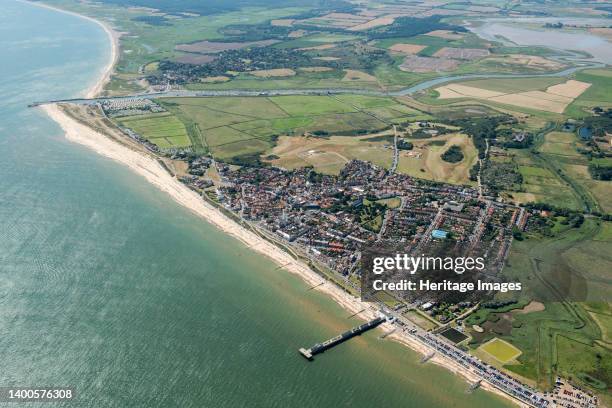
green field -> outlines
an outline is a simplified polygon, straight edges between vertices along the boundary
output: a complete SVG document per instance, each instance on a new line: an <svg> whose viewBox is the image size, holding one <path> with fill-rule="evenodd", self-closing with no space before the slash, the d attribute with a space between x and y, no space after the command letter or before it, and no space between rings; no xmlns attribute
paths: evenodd
<svg viewBox="0 0 612 408"><path fill-rule="evenodd" d="M329 113L342 113L355 112L356 110L347 103L343 103L331 97L323 96L280 96L270 98L270 100L284 112L288 115L293 116L319 115Z"/></svg>
<svg viewBox="0 0 612 408"><path fill-rule="evenodd" d="M534 155L526 149L508 149L512 154L512 160L518 167L518 171L523 177L523 182L519 191L512 191L510 194L514 200L520 203L533 202L544 202L562 206L567 208L574 209L582 208L581 201L570 185L559 177L558 171L551 167L550 161L541 155Z"/></svg>
<svg viewBox="0 0 612 408"><path fill-rule="evenodd" d="M169 114L152 114L150 115L135 116L122 118L119 122L122 126L129 128L156 145L160 148L175 148L188 147L192 145L191 141L184 125L176 116Z"/></svg>
<svg viewBox="0 0 612 408"><path fill-rule="evenodd" d="M593 204L596 209L608 213L612 213L612 186L610 182L597 180L592 179L587 167L588 163L583 157L580 161L572 160L573 161L563 160L559 162L562 167L565 174L584 191L583 192Z"/></svg>
<svg viewBox="0 0 612 408"><path fill-rule="evenodd" d="M274 46L278 48L304 48L327 44L335 43L353 40L360 38L356 35L329 33L323 33L321 34L315 34L296 39L283 42Z"/></svg>
<svg viewBox="0 0 612 408"><path fill-rule="evenodd" d="M610 304L601 302L596 304L589 304L584 306L598 325L602 333L602 340L607 343L610 343L612 340L612 312L610 309ZM603 307L596 307L601 306Z"/></svg>
<svg viewBox="0 0 612 408"><path fill-rule="evenodd" d="M590 115L588 110L595 106L604 107L612 107L612 69L598 69L586 70L575 74L575 79L581 81L593 84L566 109L566 114L571 117L580 118Z"/></svg>
<svg viewBox="0 0 612 408"><path fill-rule="evenodd" d="M600 230L594 237L593 239L597 241L611 242L612 244L612 222L602 222Z"/></svg>
<svg viewBox="0 0 612 408"><path fill-rule="evenodd" d="M508 363L514 360L519 357L522 353L522 351L511 344L499 338L495 338L480 346L479 349L484 351L493 357L497 360L504 364Z"/></svg>
<svg viewBox="0 0 612 408"><path fill-rule="evenodd" d="M325 33L323 34L319 34L311 35L302 39L309 42L314 42L333 43L346 41L353 40L360 37L356 35L343 34L333 33Z"/></svg>
<svg viewBox="0 0 612 408"><path fill-rule="evenodd" d="M569 157L576 157L580 158L581 156L576 149L576 144L577 138L574 133L552 132L545 135L545 141L540 148L540 152Z"/></svg>
<svg viewBox="0 0 612 408"><path fill-rule="evenodd" d="M217 158L230 159L237 156L263 153L274 146L276 138L282 135L299 135L309 132L323 132L330 135L373 131L389 127L391 123L417 119L423 116L421 112L400 103L392 98L363 96L359 95L323 96L298 96L250 97L163 98L157 101L184 123L195 147L204 151L211 151ZM321 155L317 161L334 170L347 161L344 159L339 160L337 155ZM363 143L360 148L352 150L359 157L366 156Z"/></svg>
<svg viewBox="0 0 612 408"><path fill-rule="evenodd" d="M568 208L585 209L608 212L612 210L611 198L612 194L612 187L609 182L593 180L588 171L589 162L586 156L580 154L578 149L585 147L574 133L554 131L536 137L536 143L537 155L521 151L517 152L519 164L533 166L545 169L548 173L540 177L528 174L524 181L524 189L527 194L534 194L532 201L545 201L551 203L561 203ZM575 207L570 207L568 203Z"/></svg>
<svg viewBox="0 0 612 408"><path fill-rule="evenodd" d="M351 105L357 106L363 109L370 108L375 108L386 107L396 105L396 102L392 99L384 97L380 97L360 95L343 95L345 94L335 96L335 99L342 101ZM414 110L404 105L400 105L409 112Z"/></svg>
<svg viewBox="0 0 612 408"><path fill-rule="evenodd" d="M401 204L401 199L397 197L392 197L394 198L382 199L377 201L378 203L386 205L388 208L392 209L399 208Z"/></svg>
<svg viewBox="0 0 612 408"><path fill-rule="evenodd" d="M428 317L427 317L420 313L416 310L411 309L404 313L403 312L403 316L407 318L420 327L425 330L432 330L439 327L438 323Z"/></svg>

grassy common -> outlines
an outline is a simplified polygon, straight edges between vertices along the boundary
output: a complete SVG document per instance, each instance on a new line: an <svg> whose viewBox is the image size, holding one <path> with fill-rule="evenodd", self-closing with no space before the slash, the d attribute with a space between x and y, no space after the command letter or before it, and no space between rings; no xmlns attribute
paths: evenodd
<svg viewBox="0 0 612 408"><path fill-rule="evenodd" d="M191 128L196 130L190 134L194 145L211 152L217 158L230 160L237 156L253 154L262 154L275 146L277 138L283 135L301 135L307 133L328 137L339 134L354 135L388 128L390 123L422 117L422 113L406 106L391 98L353 95L343 95L338 97L326 96L227 97L199 98L163 98L158 102Z"/></svg>
<svg viewBox="0 0 612 408"><path fill-rule="evenodd" d="M398 166L398 171L418 178L422 178L436 181L447 182L457 184L474 184L469 178L469 172L478 159L478 153L471 138L464 134L459 133L457 134L450 134L429 139L405 139L414 144L414 149L408 152L404 151L401 152ZM455 163L451 163L444 160L441 156L452 146L457 146L463 154L463 159Z"/></svg>
<svg viewBox="0 0 612 408"><path fill-rule="evenodd" d="M122 118L118 121L122 126L127 127L161 148L173 148L188 147L192 144L184 125L178 118L170 114L152 114L150 115L142 115Z"/></svg>
<svg viewBox="0 0 612 408"><path fill-rule="evenodd" d="M389 147L389 142L378 140L378 136L345 136L317 137L281 136L275 147L265 153L266 161L274 165L289 169L311 166L317 171L326 174L339 174L346 163L353 159L366 160L387 168L392 165L392 151Z"/></svg>

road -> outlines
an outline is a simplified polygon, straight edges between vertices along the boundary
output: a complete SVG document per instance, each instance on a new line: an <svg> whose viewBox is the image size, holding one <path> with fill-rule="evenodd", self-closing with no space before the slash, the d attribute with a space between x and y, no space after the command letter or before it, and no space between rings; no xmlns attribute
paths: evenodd
<svg viewBox="0 0 612 408"><path fill-rule="evenodd" d="M398 138L398 134L397 132L396 125L393 125L394 139L394 143L393 150L394 148L393 157L393 162L391 167L389 173L392 174L396 172L399 160Z"/></svg>
<svg viewBox="0 0 612 408"><path fill-rule="evenodd" d="M468 353L458 348L448 340L441 336L430 333L417 326L398 312L387 310L384 306L380 306L385 310L385 314L392 316L397 330L401 330L410 337L471 372L483 381L488 383L497 389L509 395L527 405L532 407L541 408L549 406L549 402L543 393L537 391L492 366L489 365Z"/></svg>
<svg viewBox="0 0 612 408"><path fill-rule="evenodd" d="M484 155L484 159L479 159L479 168L477 178L478 187L479 195L479 199L483 201L483 189L481 179L482 172L484 164L484 160L486 160L488 156L489 147L489 143L488 139L485 139L486 147L485 153Z"/></svg>
<svg viewBox="0 0 612 408"><path fill-rule="evenodd" d="M430 241L433 230L436 229L439 223L443 216L443 208L439 207L437 214L429 225L427 229L423 234L419 242L413 252L415 254L419 254L421 251L424 245Z"/></svg>

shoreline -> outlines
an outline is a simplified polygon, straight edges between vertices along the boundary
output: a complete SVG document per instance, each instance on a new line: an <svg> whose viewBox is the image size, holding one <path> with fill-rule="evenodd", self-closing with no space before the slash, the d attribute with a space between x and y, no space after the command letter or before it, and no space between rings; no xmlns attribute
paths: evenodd
<svg viewBox="0 0 612 408"><path fill-rule="evenodd" d="M174 177L153 157L129 148L94 130L79 122L62 111L58 104L46 104L39 106L51 119L60 125L67 140L84 146L131 169L161 191L167 193L176 202L227 234L239 240L249 248L267 257L284 269L297 276L310 286L318 285L315 289L331 297L339 306L352 313L356 313L364 309L359 318L373 319L377 314L376 307L349 294L333 283L323 278L302 261L294 259L291 255L267 240L250 231L228 217ZM83 91L88 99L100 94L111 75L119 58L119 39L121 35L107 24L96 19L41 3L35 3L25 0L17 0L41 7L76 16L95 23L102 27L111 41L111 51L110 60L99 79L89 88ZM479 378L467 369L436 352L429 361L450 371L468 381L475 381ZM387 337L418 353L425 355L435 350L419 342L400 330ZM483 380L480 387L520 406L527 406ZM379 326L387 332L393 330L394 326L386 322Z"/></svg>

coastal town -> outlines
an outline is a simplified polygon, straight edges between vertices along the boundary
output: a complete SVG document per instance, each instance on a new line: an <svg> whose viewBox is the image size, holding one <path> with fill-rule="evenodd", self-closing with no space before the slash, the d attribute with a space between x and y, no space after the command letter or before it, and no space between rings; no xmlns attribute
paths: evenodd
<svg viewBox="0 0 612 408"><path fill-rule="evenodd" d="M482 274L494 278L500 271L512 240L512 228L524 228L528 215L523 209L479 199L477 190L460 186L436 185L391 172L367 162L353 161L348 163L338 177L318 174L307 168L290 171L273 168L242 168L232 171L228 165L217 165L222 182L217 191L217 198L222 205L242 218L275 235L342 277L345 283L356 288L361 276L359 261L363 250L375 244L415 254L449 252L449 242L453 251L463 255L481 254L488 260L489 268ZM409 301L423 304L427 302L442 303L444 299L422 298Z"/></svg>
<svg viewBox="0 0 612 408"><path fill-rule="evenodd" d="M384 242L395 247L399 244L410 253L435 252L436 247L449 240L465 254L481 253L487 257L489 267L485 276L495 279L501 271L511 243L513 230L524 230L530 214L522 208L501 204L487 199L479 200L478 190L458 186L430 184L388 171L366 162L349 162L338 177L320 175L309 169L290 171L272 168L243 168L232 170L229 166L208 160L204 163L200 160L191 163L190 170L214 165L222 179L216 191L218 202L245 221L272 234L297 251L307 254L313 265L321 264L338 275L346 286L359 292L359 262L361 249L376 242ZM406 307L427 310L447 299L435 298L441 292L429 292L423 297L411 300L410 304L382 298L377 302L398 328L437 352L459 364L488 383L529 406L546 408L559 397L539 392L516 379L460 349L443 336L425 331L403 316ZM572 393L583 397L573 401L564 397L564 407L597 407L597 399L576 389ZM474 304L463 303L461 308L438 310L440 321L448 325L459 316L466 317L464 311ZM203 193L203 185L198 175L181 179L192 188ZM398 201L396 205L388 204L394 199Z"/></svg>
<svg viewBox="0 0 612 408"><path fill-rule="evenodd" d="M239 219L258 230L268 239L307 257L314 269L334 274L332 280L353 293L360 293L360 258L362 249L380 243L415 254L446 248L449 241L459 254L484 254L488 266L483 276L492 281L498 280L515 233L527 228L530 211L482 197L477 189L461 186L432 183L395 173L364 161L350 161L338 177L319 174L308 168L290 171L272 167L235 167L204 157L185 159L188 164L187 175L181 176L180 180L207 200L221 206ZM447 292L429 292L417 298L397 299L386 293L374 301L399 330L438 353L460 365L481 379L471 386L477 388L482 380L530 407L561 406L571 408L595 408L598 399L568 384L571 390L555 388L556 393L542 393L466 352L442 335L424 330L405 317L405 312L410 309L429 314L447 327L453 326L462 331L461 320L474 310L478 300L453 304L444 298ZM211 167L219 177L215 183L209 176ZM569 391L574 398L568 398Z"/></svg>
<svg viewBox="0 0 612 408"><path fill-rule="evenodd" d="M281 239L283 244L300 253L307 255L313 266L320 265L336 274L346 290L359 290L360 258L362 249L377 242L397 248L399 244L405 251L416 254L423 252L433 253L445 242L449 241L464 254L484 253L488 267L483 275L492 280L498 279L515 232L525 230L530 213L522 208L480 198L477 190L459 186L431 184L391 172L366 162L349 162L338 177L320 175L309 169L290 171L272 168L240 168L233 171L229 166L210 160L191 162L190 170L200 173L203 166L215 166L222 181L214 188L218 202L226 209L257 228L267 232L268 239ZM428 312L437 304L445 304L444 292L429 292L419 298L401 299L382 297L374 301L396 328L438 353L460 365L480 379L471 385L477 387L484 381L528 406L537 407L559 406L571 408L594 408L598 406L597 398L578 388L559 379L553 393L540 392L463 350L438 330L429 333L405 317L406 308ZM479 301L474 300L445 308L437 308L434 317L451 330L463 331L462 321ZM212 187L213 183L202 183L199 176L181 178L191 188L205 195L203 188ZM367 209L381 202L374 210Z"/></svg>
<svg viewBox="0 0 612 408"><path fill-rule="evenodd" d="M516 206L484 194L481 188L432 182L398 173L365 161L354 160L348 163L337 176L318 173L309 167L290 170L272 166L235 166L216 160L208 155L197 155L181 150L161 151L154 145L129 128L120 128L124 135L138 143L151 153L172 163L184 163L181 173L170 172L200 197L271 243L303 260L323 278L355 296L362 296L363 252L373 247L383 247L415 255L451 252L459 256L482 256L486 261L486 268L474 277L490 282L503 281L502 271L514 238L530 228L532 217L540 214L539 210ZM438 355L453 362L478 379L470 384L470 390L478 388L483 382L527 406L540 407L594 408L598 406L598 398L561 377L552 392L542 392L470 353L461 344L467 337L464 322L486 298L483 293L458 300L449 291L425 291L406 297L380 290L367 300L379 310L393 328L390 333L399 332L431 351L423 357L423 363ZM159 110L159 105L147 99L134 98L127 100L93 101L109 117ZM412 313L437 322L435 329L424 329L411 318Z"/></svg>

